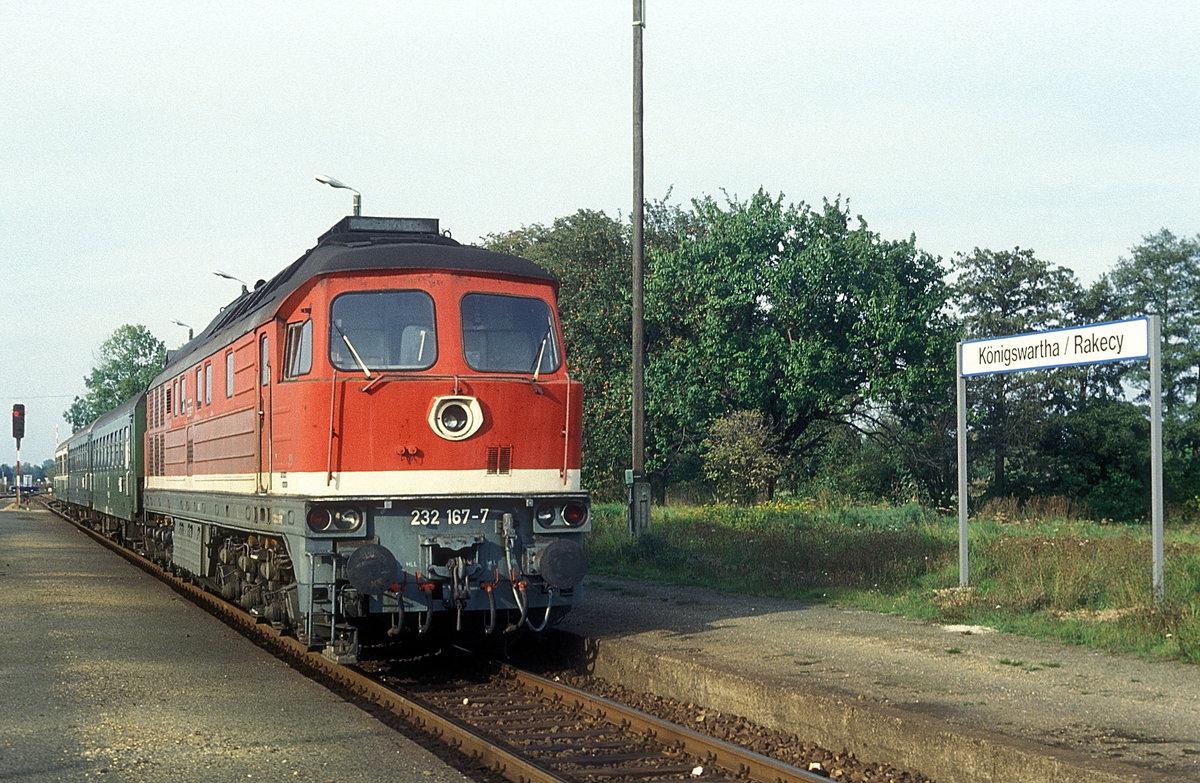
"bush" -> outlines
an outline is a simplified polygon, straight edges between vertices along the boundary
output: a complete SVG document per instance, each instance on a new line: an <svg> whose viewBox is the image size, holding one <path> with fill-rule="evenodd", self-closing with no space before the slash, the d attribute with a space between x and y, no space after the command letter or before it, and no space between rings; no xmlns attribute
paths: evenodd
<svg viewBox="0 0 1200 783"><path fill-rule="evenodd" d="M703 443L705 450L704 473L719 500L746 505L769 497L781 472L780 459L774 454L775 440L761 412L757 410L745 410L734 412L713 422L709 429L709 435Z"/></svg>

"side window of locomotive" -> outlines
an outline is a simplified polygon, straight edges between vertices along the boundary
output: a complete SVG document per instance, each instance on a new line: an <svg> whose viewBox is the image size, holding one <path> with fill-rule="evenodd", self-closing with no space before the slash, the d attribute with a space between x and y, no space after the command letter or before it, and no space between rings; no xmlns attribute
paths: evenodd
<svg viewBox="0 0 1200 783"><path fill-rule="evenodd" d="M311 319L303 322L289 324L287 328L287 337L285 357L285 377L293 378L307 374L312 370L313 328Z"/></svg>
<svg viewBox="0 0 1200 783"><path fill-rule="evenodd" d="M557 370L561 361L555 333L552 311L546 302L538 298L477 293L464 296L461 305L464 353L468 365L475 370L493 372L545 373Z"/></svg>
<svg viewBox="0 0 1200 783"><path fill-rule="evenodd" d="M332 303L329 338L330 361L339 370L360 372L364 367L371 370L419 370L431 368L437 359L437 346L432 297L422 291L377 291L340 294Z"/></svg>
<svg viewBox="0 0 1200 783"><path fill-rule="evenodd" d="M265 386L269 385L270 381L270 357L268 335L262 335L260 339L260 385Z"/></svg>
<svg viewBox="0 0 1200 783"><path fill-rule="evenodd" d="M234 353L232 350L227 352L225 357L226 361L226 388L225 393L227 398L232 397L234 392Z"/></svg>

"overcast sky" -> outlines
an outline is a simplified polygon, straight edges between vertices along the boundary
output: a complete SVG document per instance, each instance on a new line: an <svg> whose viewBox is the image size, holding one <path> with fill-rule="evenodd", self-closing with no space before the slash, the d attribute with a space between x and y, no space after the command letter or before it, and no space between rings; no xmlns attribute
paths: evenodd
<svg viewBox="0 0 1200 783"><path fill-rule="evenodd" d="M173 348L187 335L171 318L202 328L240 289L210 273L218 268L250 282L275 274L351 208L350 194L315 182L326 173L362 191L364 214L434 216L462 242L590 208L628 216L631 199L631 3L627 0L441 0L437 2L0 2L0 273L5 293L0 321L0 405L27 404L26 462L51 459L56 435L67 437L62 412L79 393L101 342L123 323L142 323ZM759 188L812 204L840 195L886 239L915 235L919 246L948 260L959 251L1024 247L1091 282L1147 235L1164 227L1186 236L1200 231L1200 3L1176 2L803 2L799 0L650 0L645 42L647 197L683 201L724 190L745 198ZM16 458L7 431L0 463Z"/></svg>

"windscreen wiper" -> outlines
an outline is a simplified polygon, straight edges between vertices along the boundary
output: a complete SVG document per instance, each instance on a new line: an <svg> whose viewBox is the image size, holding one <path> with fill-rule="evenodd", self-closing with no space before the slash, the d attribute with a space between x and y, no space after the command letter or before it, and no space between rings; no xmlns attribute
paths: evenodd
<svg viewBox="0 0 1200 783"><path fill-rule="evenodd" d="M372 374L346 334L342 329L337 321L333 320L333 325L349 350L353 358L368 380L372 378Z"/></svg>

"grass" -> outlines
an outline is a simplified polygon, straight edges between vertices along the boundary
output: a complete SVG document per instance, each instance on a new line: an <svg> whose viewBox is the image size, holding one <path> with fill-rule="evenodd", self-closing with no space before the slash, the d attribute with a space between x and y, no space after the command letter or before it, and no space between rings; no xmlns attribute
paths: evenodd
<svg viewBox="0 0 1200 783"><path fill-rule="evenodd" d="M958 589L957 520L915 504L866 506L821 499L770 503L751 508L716 506L655 508L651 532L633 541L628 537L624 505L595 505L594 530L588 544L589 567L596 572L765 596L831 603L949 623L981 624L1038 638L1048 638L1101 649L1200 663L1200 524L1167 526L1164 600L1156 606L1151 597L1151 558L1148 526L1077 521L1062 515L1033 519L1004 514L972 521L969 529L971 588Z"/></svg>

